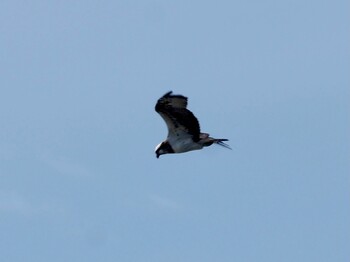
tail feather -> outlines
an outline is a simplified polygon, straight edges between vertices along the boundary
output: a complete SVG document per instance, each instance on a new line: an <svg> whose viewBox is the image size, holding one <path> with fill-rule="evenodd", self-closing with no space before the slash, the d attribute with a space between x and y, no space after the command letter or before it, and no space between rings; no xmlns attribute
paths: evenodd
<svg viewBox="0 0 350 262"><path fill-rule="evenodd" d="M219 145L228 149L232 150L232 148L227 144L222 141L230 141L227 139L214 139L213 142Z"/></svg>
<svg viewBox="0 0 350 262"><path fill-rule="evenodd" d="M204 133L202 133L200 137L203 138L200 141L201 144L206 147L211 145L213 144L217 144L228 149L232 149L231 148L228 144L224 143L224 141L230 141L227 139L216 139L211 137L210 138L208 134Z"/></svg>

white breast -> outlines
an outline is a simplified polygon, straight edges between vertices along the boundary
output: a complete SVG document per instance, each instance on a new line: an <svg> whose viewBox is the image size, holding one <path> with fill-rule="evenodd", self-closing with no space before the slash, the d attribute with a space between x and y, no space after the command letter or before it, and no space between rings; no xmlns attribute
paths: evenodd
<svg viewBox="0 0 350 262"><path fill-rule="evenodd" d="M172 147L175 153L180 153L189 151L202 149L203 147L202 145L197 143L193 142L192 137L189 135L185 137L181 136L172 136L168 137L168 141Z"/></svg>

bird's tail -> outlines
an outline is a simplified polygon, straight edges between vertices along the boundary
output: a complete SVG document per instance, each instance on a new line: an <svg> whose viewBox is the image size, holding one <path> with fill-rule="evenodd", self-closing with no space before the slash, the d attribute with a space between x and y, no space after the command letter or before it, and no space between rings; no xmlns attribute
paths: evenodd
<svg viewBox="0 0 350 262"><path fill-rule="evenodd" d="M227 139L213 139L213 143L217 144L228 149L231 149L232 150L230 146L227 144L223 142L226 141L230 141Z"/></svg>
<svg viewBox="0 0 350 262"><path fill-rule="evenodd" d="M216 139L208 136L210 135L206 133L201 133L200 136L201 141L204 147L205 146L209 146L213 144L214 143L219 145L228 149L232 149L231 148L228 144L224 143L224 141L230 141L227 139Z"/></svg>

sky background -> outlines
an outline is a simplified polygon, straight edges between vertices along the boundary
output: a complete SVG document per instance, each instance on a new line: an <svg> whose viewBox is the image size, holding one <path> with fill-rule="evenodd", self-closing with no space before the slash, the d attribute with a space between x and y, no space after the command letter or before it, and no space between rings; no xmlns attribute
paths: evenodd
<svg viewBox="0 0 350 262"><path fill-rule="evenodd" d="M31 1L1 0L0 8L0 255L3 262L119 261L156 262L194 261L287 262L291 261L350 262L350 76L350 1L318 1L314 0L278 1L267 0L235 1ZM200 120L202 130L217 138L229 138L232 151L216 146L189 153L155 157L154 149L167 135L166 125L153 109L157 99L169 90L189 97L189 107Z"/></svg>

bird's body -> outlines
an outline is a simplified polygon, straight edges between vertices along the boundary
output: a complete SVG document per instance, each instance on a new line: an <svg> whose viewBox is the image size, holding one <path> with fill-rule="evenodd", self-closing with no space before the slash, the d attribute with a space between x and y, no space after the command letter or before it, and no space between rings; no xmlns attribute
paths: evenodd
<svg viewBox="0 0 350 262"><path fill-rule="evenodd" d="M215 143L227 148L231 148L222 141L229 141L226 139L216 139L211 137L206 133L201 133L199 123L197 119L192 112L187 109L187 97L180 95L172 95L171 90L158 100L154 110L159 113L166 123L168 128L168 134L167 139L158 145L155 151L158 158L161 154L176 153L181 153L201 149L204 147L209 146Z"/></svg>

